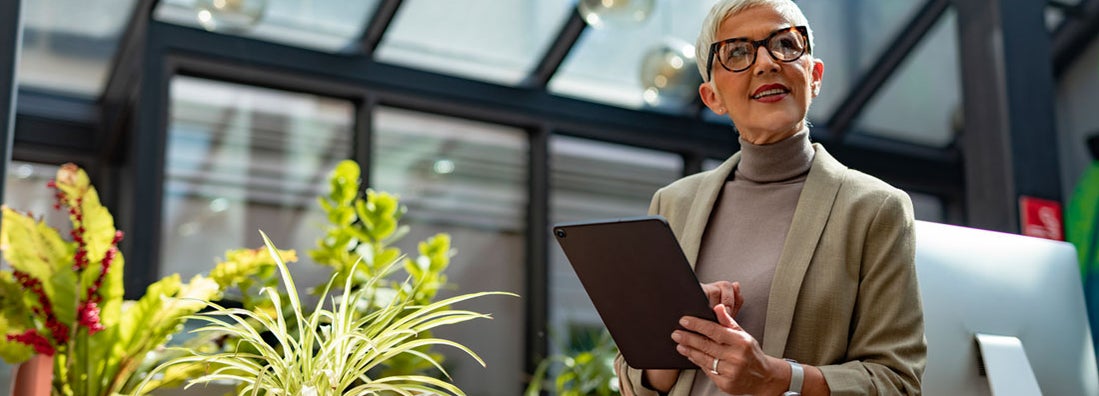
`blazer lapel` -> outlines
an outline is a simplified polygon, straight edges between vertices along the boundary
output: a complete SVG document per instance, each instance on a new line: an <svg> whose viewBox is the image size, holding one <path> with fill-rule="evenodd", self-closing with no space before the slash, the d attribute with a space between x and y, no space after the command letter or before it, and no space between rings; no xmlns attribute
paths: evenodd
<svg viewBox="0 0 1099 396"><path fill-rule="evenodd" d="M686 226L680 241L683 251L692 268L694 268L700 248L702 236L706 228L714 205L728 177L735 168L740 158L741 153L737 152L704 178L693 199L685 222Z"/></svg>
<svg viewBox="0 0 1099 396"><path fill-rule="evenodd" d="M793 218L774 276L769 296L765 328L763 351L770 356L782 357L790 331L798 295L806 272L826 224L830 216L833 205L847 169L832 157L818 144L814 144L815 154L814 160L798 201Z"/></svg>

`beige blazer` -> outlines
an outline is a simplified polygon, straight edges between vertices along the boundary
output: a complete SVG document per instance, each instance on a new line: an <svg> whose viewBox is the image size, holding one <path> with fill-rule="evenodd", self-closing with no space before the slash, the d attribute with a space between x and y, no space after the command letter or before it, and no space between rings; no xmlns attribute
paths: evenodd
<svg viewBox="0 0 1099 396"><path fill-rule="evenodd" d="M815 156L796 207L792 223L778 263L769 296L763 350L769 356L788 358L820 368L833 395L874 395L919 394L921 377L927 358L921 305L914 264L914 221L912 205L907 194L871 176L849 169L830 156L820 144L814 144ZM666 216L692 267L697 259L703 234L720 191L741 157L738 152L716 169L687 177L659 190L653 197L649 213ZM628 367L619 355L615 367L626 374L621 385L637 396L657 395L641 386L641 371ZM683 370L669 396L688 396L697 370Z"/></svg>

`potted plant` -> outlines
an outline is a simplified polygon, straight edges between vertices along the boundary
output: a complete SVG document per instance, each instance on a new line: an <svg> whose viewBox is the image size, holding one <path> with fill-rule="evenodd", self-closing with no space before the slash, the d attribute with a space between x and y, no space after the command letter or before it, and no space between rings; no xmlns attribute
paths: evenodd
<svg viewBox="0 0 1099 396"><path fill-rule="evenodd" d="M144 372L150 369L145 361L149 352L165 344L188 316L205 307L204 302L216 298L232 283L228 275L218 279L197 275L185 284L178 275L169 276L149 286L144 296L136 302L123 302L123 256L116 247L124 235L114 228L113 217L101 203L86 173L74 164L64 164L48 186L56 190L56 210L67 210L72 227L69 240L62 238L60 232L28 214L4 206L0 236L0 249L11 269L0 269L0 357L12 365L27 362L33 357L35 366L52 366L50 383L41 387L54 395L111 395L130 393ZM256 267L247 263L227 262L214 271L226 274L252 271Z"/></svg>
<svg viewBox="0 0 1099 396"><path fill-rule="evenodd" d="M273 287L265 287L262 292L276 312L259 309L227 308L205 301L214 310L188 317L208 324L194 332L233 336L237 340L231 349L212 352L188 350L189 354L175 358L159 366L154 373L178 366L205 366L205 374L188 382L188 386L223 380L241 383L240 394L323 396L331 395L420 394L465 395L453 384L430 376L413 374L372 377L369 373L391 359L405 355L414 356L431 364L445 374L445 370L435 359L419 350L423 346L445 345L457 348L484 365L476 353L454 341L422 335L437 327L491 316L470 311L450 309L451 304L487 295L511 293L485 292L460 295L426 305L416 304L415 291L427 283L408 277L403 283L411 293L377 294L375 285L386 281L385 276L400 257L395 257L360 287L355 287L354 274L361 262L349 268L347 272L337 272L320 293L321 299L311 311L306 311L301 300L301 295L278 251L264 233L263 238L270 255L277 265L287 300ZM343 279L342 292L334 296L330 294L337 279ZM276 341L272 345L262 336L265 332L273 335ZM155 376L149 376L136 388L138 392ZM289 305L290 312L283 312L283 307ZM358 305L378 308L365 310Z"/></svg>

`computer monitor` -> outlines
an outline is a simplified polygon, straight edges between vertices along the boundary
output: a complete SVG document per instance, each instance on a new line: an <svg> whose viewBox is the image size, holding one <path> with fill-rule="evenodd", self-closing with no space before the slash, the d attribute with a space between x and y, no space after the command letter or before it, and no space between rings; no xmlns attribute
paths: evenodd
<svg viewBox="0 0 1099 396"><path fill-rule="evenodd" d="M1075 250L1067 243L1002 233L924 222L916 222L916 267L924 310L928 355L927 367L923 377L923 389L925 395L990 395L990 385L979 364L1004 362L982 362L975 334L1017 337L1020 341L1041 393L1047 395L1099 395L1099 376L1084 303L1084 297ZM1016 368L1022 367L1016 362L1005 362Z"/></svg>

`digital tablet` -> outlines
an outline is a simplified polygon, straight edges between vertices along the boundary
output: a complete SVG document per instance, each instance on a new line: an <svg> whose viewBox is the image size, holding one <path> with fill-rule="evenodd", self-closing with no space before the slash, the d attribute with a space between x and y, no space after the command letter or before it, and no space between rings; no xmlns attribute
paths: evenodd
<svg viewBox="0 0 1099 396"><path fill-rule="evenodd" d="M717 321L708 300L666 220L660 216L641 217L564 223L553 226L553 233L626 361L631 367L641 369L695 369L699 368L675 350L676 344L671 338L672 331L680 328L678 321L683 316L688 315Z"/></svg>

